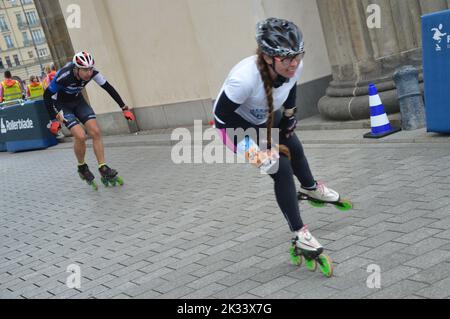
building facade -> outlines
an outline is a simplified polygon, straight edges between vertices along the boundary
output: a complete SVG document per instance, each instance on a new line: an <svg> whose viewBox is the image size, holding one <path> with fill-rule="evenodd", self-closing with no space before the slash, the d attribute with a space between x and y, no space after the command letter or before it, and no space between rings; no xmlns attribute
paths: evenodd
<svg viewBox="0 0 450 319"><path fill-rule="evenodd" d="M407 64L421 67L420 16L425 13L448 9L450 0L206 0L135 0L131 1L113 0L34 0L49 43L52 56L60 67L77 51L85 50L93 53L98 68L123 96L127 104L134 108L140 130L193 125L194 120L202 120L206 123L211 119L212 105L228 72L242 59L255 53L255 26L258 21L273 16L292 20L300 26L304 35L306 51L304 72L300 81L297 100L300 119L320 112L325 117L340 120L368 118L367 84L371 82L379 83L381 94L387 97L388 112L397 112L398 108L391 76L396 67ZM121 133L129 130L114 102L100 90L91 84L86 91L105 133ZM369 5L377 5L381 11L381 26L377 29L367 28L368 10Z"/></svg>
<svg viewBox="0 0 450 319"><path fill-rule="evenodd" d="M256 48L255 34L257 22L271 16L283 17L298 23L305 36L307 55L305 59L306 66L300 84L302 94L298 94L301 116L305 117L317 113L317 102L324 94L331 77L331 72L317 6L314 0L174 0L135 0L131 1L111 0L35 0L54 60L60 66L69 60L75 51L86 50L93 54L98 68L118 90L128 104L134 108L140 130L194 125L194 120L203 120L206 124L212 117L212 105L218 94L221 86L231 68L245 57L255 54ZM101 90L90 84L87 88L88 96L105 133L119 133L129 131L115 103Z"/></svg>
<svg viewBox="0 0 450 319"><path fill-rule="evenodd" d="M33 0L0 0L0 72L10 70L13 76L27 81L31 75L41 76L44 65L51 63L52 59L43 29L35 6Z"/></svg>

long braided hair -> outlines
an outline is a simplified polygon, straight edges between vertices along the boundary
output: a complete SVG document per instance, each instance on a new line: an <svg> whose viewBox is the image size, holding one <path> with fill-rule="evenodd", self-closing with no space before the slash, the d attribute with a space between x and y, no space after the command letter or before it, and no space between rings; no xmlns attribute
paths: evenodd
<svg viewBox="0 0 450 319"><path fill-rule="evenodd" d="M274 110L273 101L273 81L270 75L269 66L264 59L264 55L259 47L257 50L257 66L262 78L268 106L267 134L267 149L270 150L272 142L272 129L274 122L274 115L273 108ZM290 152L287 146L279 144L279 152L285 155L291 160Z"/></svg>

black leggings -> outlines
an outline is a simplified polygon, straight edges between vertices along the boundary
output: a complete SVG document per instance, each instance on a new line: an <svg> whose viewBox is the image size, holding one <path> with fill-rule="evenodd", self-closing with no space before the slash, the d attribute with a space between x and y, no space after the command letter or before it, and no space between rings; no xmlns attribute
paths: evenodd
<svg viewBox="0 0 450 319"><path fill-rule="evenodd" d="M304 226L300 214L297 192L294 179L294 174L304 188L310 188L314 187L316 182L313 177L301 143L295 133L292 137L288 138L280 135L279 143L288 147L291 155L291 161L285 156L282 153L279 160L279 166L278 171L274 174L270 175L274 181L275 194L277 202L289 225L291 231L298 231ZM226 128L242 128L245 130L251 127L258 129L266 125L256 126L249 123L236 114L236 118L231 122L226 123ZM277 129L281 118L281 111L275 113L274 127ZM223 128L220 124L216 122L216 127ZM234 140L234 145L236 145L236 140Z"/></svg>

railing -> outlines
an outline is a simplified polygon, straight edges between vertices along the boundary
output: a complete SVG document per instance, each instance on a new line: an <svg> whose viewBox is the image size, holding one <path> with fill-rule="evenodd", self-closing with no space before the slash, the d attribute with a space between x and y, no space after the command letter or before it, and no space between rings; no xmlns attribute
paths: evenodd
<svg viewBox="0 0 450 319"><path fill-rule="evenodd" d="M27 26L26 22L20 21L22 22L18 22L18 26L20 30L28 28L28 24Z"/></svg>
<svg viewBox="0 0 450 319"><path fill-rule="evenodd" d="M40 38L42 39L35 39L34 42L37 46L38 45L46 43L46 39ZM30 41L31 43L33 42L31 41Z"/></svg>
<svg viewBox="0 0 450 319"><path fill-rule="evenodd" d="M35 20L33 21L29 21L29 26L32 27L37 27L41 26L40 20Z"/></svg>

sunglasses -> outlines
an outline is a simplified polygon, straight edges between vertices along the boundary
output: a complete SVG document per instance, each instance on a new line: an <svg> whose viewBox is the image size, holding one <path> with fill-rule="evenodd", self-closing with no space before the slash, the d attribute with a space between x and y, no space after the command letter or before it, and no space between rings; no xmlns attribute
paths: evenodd
<svg viewBox="0 0 450 319"><path fill-rule="evenodd" d="M281 58L279 57L274 57L274 59L280 62L283 66L288 67L292 64L293 61L295 61L298 63L300 63L303 58L304 58L305 52L303 52L301 53L293 56Z"/></svg>

